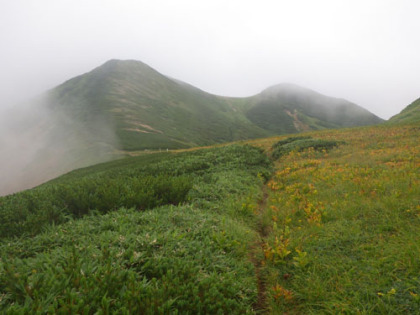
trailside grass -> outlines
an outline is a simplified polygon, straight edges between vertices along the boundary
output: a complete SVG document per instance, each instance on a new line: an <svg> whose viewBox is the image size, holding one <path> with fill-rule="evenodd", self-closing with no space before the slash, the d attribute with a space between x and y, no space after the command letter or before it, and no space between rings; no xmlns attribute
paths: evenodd
<svg viewBox="0 0 420 315"><path fill-rule="evenodd" d="M271 173L271 163L261 151L253 147L236 145L177 154L163 154L116 161L73 172L37 188L45 193L44 205L60 204L54 208L65 222L48 221L39 208L31 215L30 191L2 198L2 215L6 220L13 211L12 203L4 201L25 199L23 210L29 220L39 217L40 227L34 229L23 219L18 222L28 230L8 229L9 233L16 231L16 236L8 235L3 238L0 247L0 313L5 314L189 314L242 314L253 313L257 294L257 287L253 263L249 260L248 247L257 237L254 212L264 179ZM138 178L149 178L153 176L164 183L172 178L182 178L181 187L191 187L182 202L164 196L173 192L153 189L152 195L164 203L144 209L143 191L135 181L134 190L125 189L131 193L141 192L138 205L114 207L125 199L111 191L118 186L109 183L131 183ZM113 206L96 210L98 193L108 195ZM81 202L75 203L80 192L78 185L89 182L90 194L82 194ZM63 185L71 191L65 197L54 189ZM189 178L190 186L185 186L185 178ZM72 211L76 204L83 208ZM175 188L179 182L172 182ZM158 183L151 181L155 188Z"/></svg>
<svg viewBox="0 0 420 315"><path fill-rule="evenodd" d="M32 190L0 198L1 235L0 256L0 313L11 314L77 313L86 314L245 314L249 313L294 314L417 314L420 307L420 129L417 125L383 126L311 132L291 140L286 136L248 141L252 146L237 145L179 153L153 154L115 161L75 171ZM125 199L112 191L118 186L124 187ZM274 173L266 156L257 147L261 147L274 161ZM99 202L103 194L111 201L105 205ZM81 193L80 187L88 188L89 194ZM15 204L19 205L20 217L15 212ZM149 184L149 189L137 189Z"/></svg>
<svg viewBox="0 0 420 315"><path fill-rule="evenodd" d="M269 233L263 245L263 261L268 300L268 308L271 313L304 314L418 314L420 308L420 129L415 124L396 127L374 127L309 133L311 136L330 141L338 141L338 147L322 151L316 151L310 148L301 152L293 151L280 157L275 163L275 174L268 184L269 190L268 204L263 220ZM265 148L269 153L273 144L282 137L253 143Z"/></svg>

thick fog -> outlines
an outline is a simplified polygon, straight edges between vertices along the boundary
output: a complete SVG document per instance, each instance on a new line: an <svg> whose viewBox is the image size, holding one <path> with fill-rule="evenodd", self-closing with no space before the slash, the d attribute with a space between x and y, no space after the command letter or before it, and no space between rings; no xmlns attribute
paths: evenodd
<svg viewBox="0 0 420 315"><path fill-rule="evenodd" d="M68 101L64 104L51 104L50 98L44 95L13 109L4 110L0 111L0 196L33 187L74 169L106 161L117 157L116 151L118 147L113 127L102 117L87 117L89 124L84 124L80 122L81 111ZM80 107L80 100L76 101Z"/></svg>
<svg viewBox="0 0 420 315"><path fill-rule="evenodd" d="M253 95L270 86L285 82L297 84L330 96L347 99L386 119L398 113L406 106L420 96L420 18L420 1L410 0L318 0L299 0L295 1L263 0L259 1L231 0L194 1L190 0L92 0L88 1L24 0L0 1L0 194L15 191L15 187L26 188L73 168L94 162L89 137L105 133L110 140L102 147L105 154L98 154L99 160L108 155L113 140L113 131L97 120L95 131L75 129L76 123L67 112L52 112L45 106L31 104L19 105L73 77L87 72L111 59L131 59L143 61L165 75L182 80L211 93L228 96L246 96ZM81 141L87 155L73 148ZM35 162L43 161L37 169L30 168Z"/></svg>
<svg viewBox="0 0 420 315"><path fill-rule="evenodd" d="M419 96L420 68L420 38L417 33L420 28L420 2L415 0L322 0L318 1L306 0L289 1L269 0L256 1L238 0L225 1L159 0L155 1L135 0L41 1L16 0L0 2L0 105L5 107L39 93L81 73L87 72L110 59L131 59L143 61L164 74L190 83L208 92L229 96L246 96L254 94L269 86L285 82L293 83L310 88L324 94L349 100L386 119L398 112Z"/></svg>

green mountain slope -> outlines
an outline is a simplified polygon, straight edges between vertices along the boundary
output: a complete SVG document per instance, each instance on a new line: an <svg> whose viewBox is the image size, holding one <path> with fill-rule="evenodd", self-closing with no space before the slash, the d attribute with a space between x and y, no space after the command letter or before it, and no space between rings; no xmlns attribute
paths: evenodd
<svg viewBox="0 0 420 315"><path fill-rule="evenodd" d="M225 98L211 95L184 83L167 78L141 62L135 61L123 61L111 60L95 70L66 82L50 92L50 105L52 109L57 103L69 110L75 115L79 115L87 122L93 119L107 122L114 130L122 149L127 150L156 149L163 148L175 149L265 136L269 134L237 113L237 109Z"/></svg>
<svg viewBox="0 0 420 315"><path fill-rule="evenodd" d="M369 125L381 123L383 120L357 105L342 99L333 98L318 93L314 91L291 84L281 84L269 88L253 98L253 106L247 111L247 117L257 125L276 134L293 133L303 131L356 126Z"/></svg>
<svg viewBox="0 0 420 315"><path fill-rule="evenodd" d="M212 95L180 81L171 79L159 73L143 63L136 61L111 60L90 72L70 80L50 91L50 107L54 108L58 104L74 117L78 124L82 119L87 125L92 122L105 122L112 127L122 150L135 150L167 148L171 149L206 145L237 140L262 137L275 134L296 132L307 130L365 125L378 123L383 120L356 105L343 100L334 99L303 88L291 85L281 85L270 88L255 96L246 98L231 98ZM93 134L98 134L95 129L91 127Z"/></svg>
<svg viewBox="0 0 420 315"><path fill-rule="evenodd" d="M398 114L390 118L388 122L391 123L411 123L420 122L420 98L415 101L409 105Z"/></svg>
<svg viewBox="0 0 420 315"><path fill-rule="evenodd" d="M120 157L130 151L178 149L248 139L260 138L278 134L380 123L381 119L352 103L325 96L301 87L283 84L268 89L257 95L243 98L223 97L210 94L183 82L166 77L142 62L130 60L111 60L96 69L67 81L27 104L23 112L5 116L7 122L0 121L1 147L8 153L0 156L3 178L0 184L0 195L31 187L71 170Z"/></svg>

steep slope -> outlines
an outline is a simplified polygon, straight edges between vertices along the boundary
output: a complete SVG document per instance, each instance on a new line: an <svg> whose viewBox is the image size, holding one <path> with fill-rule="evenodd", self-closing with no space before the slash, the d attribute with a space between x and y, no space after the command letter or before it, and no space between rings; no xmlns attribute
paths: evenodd
<svg viewBox="0 0 420 315"><path fill-rule="evenodd" d="M66 82L51 92L53 107L57 103L84 117L85 121L98 118L114 128L122 149L131 150L169 148L168 149L196 146L266 136L267 132L254 125L245 118L238 115L236 109L227 102L225 98L211 95L189 85L166 77L141 62L111 60L100 67L87 74L78 77Z"/></svg>
<svg viewBox="0 0 420 315"><path fill-rule="evenodd" d="M389 123L397 124L412 123L420 122L420 98L415 101L409 105L398 114L394 116L389 119Z"/></svg>
<svg viewBox="0 0 420 315"><path fill-rule="evenodd" d="M257 125L276 134L288 133L329 128L351 127L356 126L369 125L381 123L383 120L357 105L342 99L325 96L314 91L291 84L281 84L269 88L253 98L254 105L247 111L247 117Z"/></svg>
<svg viewBox="0 0 420 315"><path fill-rule="evenodd" d="M231 98L212 95L183 82L166 77L143 63L136 61L111 60L90 72L70 80L50 92L50 108L55 109L57 104L78 121L101 126L104 122L113 129L122 149L129 150L179 148L213 144L222 142L261 137L282 133L291 133L309 130L355 126L380 123L381 119L356 105L344 100L328 97L307 89L289 84L284 84L272 87L255 96L246 98ZM99 134L102 141L109 142L92 127L92 134Z"/></svg>

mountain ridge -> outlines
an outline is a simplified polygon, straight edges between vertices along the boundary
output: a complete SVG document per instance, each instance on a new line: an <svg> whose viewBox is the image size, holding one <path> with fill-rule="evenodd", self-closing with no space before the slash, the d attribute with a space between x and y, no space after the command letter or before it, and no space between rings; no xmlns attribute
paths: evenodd
<svg viewBox="0 0 420 315"><path fill-rule="evenodd" d="M8 130L5 134L21 143L25 143L25 152L15 150L6 160L0 160L3 167L8 169L6 179L0 187L0 193L8 193L33 186L74 169L113 159L133 151L181 149L249 139L262 138L275 135L330 128L336 128L381 123L382 119L350 102L326 96L311 90L291 84L278 84L250 97L228 97L211 94L183 81L165 76L141 61L112 59L97 68L68 80L40 96L37 101L27 106L29 113L24 120L18 118L17 131ZM332 116L331 106L338 110Z"/></svg>

